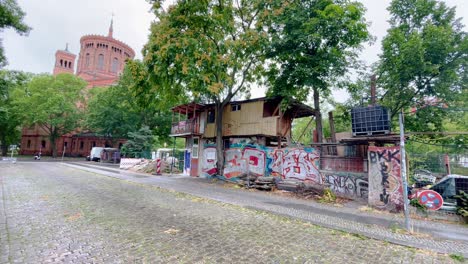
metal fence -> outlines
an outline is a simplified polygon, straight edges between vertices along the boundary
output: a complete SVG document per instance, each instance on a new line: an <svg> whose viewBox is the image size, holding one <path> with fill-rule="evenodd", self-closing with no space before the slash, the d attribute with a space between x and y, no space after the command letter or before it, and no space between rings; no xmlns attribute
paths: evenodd
<svg viewBox="0 0 468 264"><path fill-rule="evenodd" d="M411 208L413 209L412 217L426 217L445 220L464 221L458 209L464 205L461 196L462 191L468 193L468 150L461 148L456 148L449 145L445 146L441 145L437 148L432 147L429 152L423 153L428 148L422 144L415 144L408 152L409 174L409 182L412 189L413 199ZM442 200L436 210L425 210L417 209L419 204L423 204L427 206L427 203L437 206L439 198ZM431 191L437 192L431 195Z"/></svg>

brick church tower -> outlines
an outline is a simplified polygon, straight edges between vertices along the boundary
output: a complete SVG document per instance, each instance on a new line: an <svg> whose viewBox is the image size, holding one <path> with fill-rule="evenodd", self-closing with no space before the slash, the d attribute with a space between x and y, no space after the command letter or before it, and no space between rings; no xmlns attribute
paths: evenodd
<svg viewBox="0 0 468 264"><path fill-rule="evenodd" d="M60 73L67 73L74 74L74 64L76 56L77 55L70 53L68 49L68 45L67 43L65 50L57 50L57 51L55 55L55 65L53 70L53 74L56 75Z"/></svg>
<svg viewBox="0 0 468 264"><path fill-rule="evenodd" d="M107 36L95 35L86 35L80 38L80 43L81 47L79 56L78 58L76 75L82 78L88 83L88 87L104 86L108 86L114 83L118 80L120 74L123 70L127 59L133 59L136 53L126 44L113 38L113 21L111 21L108 34Z"/></svg>
<svg viewBox="0 0 468 264"><path fill-rule="evenodd" d="M113 38L113 21L112 19L107 36L97 35L86 35L80 38L80 51L76 65L76 75L84 80L88 83L88 88L97 87L109 86L117 82L121 73L124 70L126 59L134 59L135 53L127 44ZM88 155L91 148L96 146L103 147L119 147L127 140L123 139L112 139L101 136L89 131L83 131L78 127L75 132L62 136L57 140L56 145L58 155L62 155L65 149L65 156L84 156ZM29 155L39 153L43 155L51 155L52 151L47 133L37 125L32 127L26 127L22 128L21 149L20 154L25 155ZM55 62L53 70L53 74L67 73L74 74L76 55L70 52L67 45L65 50L58 50L55 55Z"/></svg>

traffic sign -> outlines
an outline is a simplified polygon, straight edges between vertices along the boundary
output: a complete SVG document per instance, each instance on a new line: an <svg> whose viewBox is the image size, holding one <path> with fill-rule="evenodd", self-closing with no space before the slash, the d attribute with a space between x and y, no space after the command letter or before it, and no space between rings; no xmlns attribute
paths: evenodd
<svg viewBox="0 0 468 264"><path fill-rule="evenodd" d="M418 199L421 204L427 207L428 210L438 210L442 207L443 203L443 200L442 196L438 193L432 190L424 190L418 194Z"/></svg>

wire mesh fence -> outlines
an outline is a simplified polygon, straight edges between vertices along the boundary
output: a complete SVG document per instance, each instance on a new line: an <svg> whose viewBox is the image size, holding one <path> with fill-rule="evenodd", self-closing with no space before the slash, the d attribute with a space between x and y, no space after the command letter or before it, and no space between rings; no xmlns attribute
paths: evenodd
<svg viewBox="0 0 468 264"><path fill-rule="evenodd" d="M464 193L468 193L468 150L462 146L444 145L434 145L412 142L413 146L410 147L408 152L409 174L409 181L411 188L412 208L415 212L419 212L419 216L445 220L466 221L468 217L464 210L468 210L467 205L464 201L468 198Z"/></svg>

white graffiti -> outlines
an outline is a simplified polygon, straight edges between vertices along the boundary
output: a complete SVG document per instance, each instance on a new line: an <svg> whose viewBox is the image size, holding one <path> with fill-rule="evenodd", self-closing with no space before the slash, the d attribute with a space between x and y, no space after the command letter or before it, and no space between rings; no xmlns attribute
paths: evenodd
<svg viewBox="0 0 468 264"><path fill-rule="evenodd" d="M272 165L272 172L278 173L284 178L290 178L304 180L308 180L321 185L322 181L318 167L319 156L317 151L307 152L302 149L294 149L292 150L284 152L280 150L273 155L275 159Z"/></svg>
<svg viewBox="0 0 468 264"><path fill-rule="evenodd" d="M210 176L216 174L217 169L216 168L216 160L217 162L216 155L216 148L214 147L208 147L203 150L202 168L203 172L208 176Z"/></svg>
<svg viewBox="0 0 468 264"><path fill-rule="evenodd" d="M266 158L265 153L264 151L252 148L245 148L243 158L248 161L248 166L249 172L258 176L263 176L265 172L265 162Z"/></svg>

